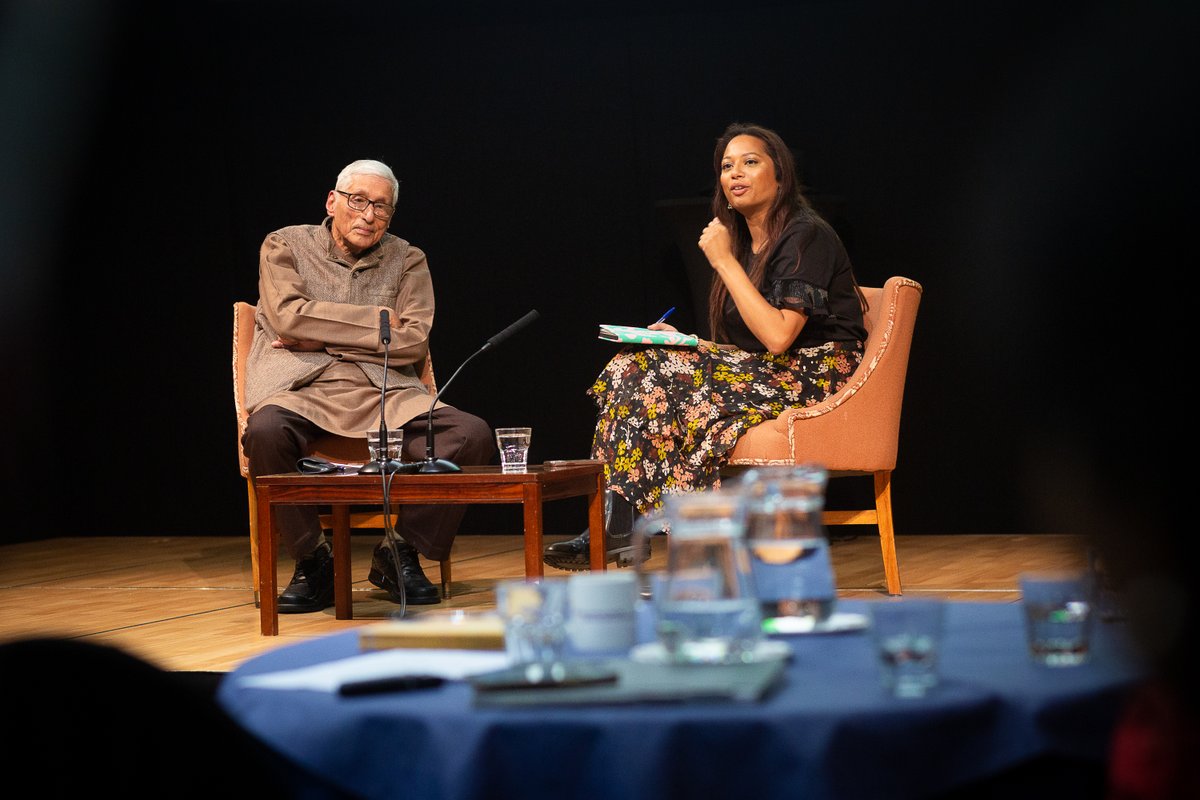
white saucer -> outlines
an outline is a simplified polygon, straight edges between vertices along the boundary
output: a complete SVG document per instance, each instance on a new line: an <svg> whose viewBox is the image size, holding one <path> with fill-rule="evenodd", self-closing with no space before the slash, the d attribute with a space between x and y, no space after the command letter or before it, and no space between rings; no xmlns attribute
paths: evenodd
<svg viewBox="0 0 1200 800"><path fill-rule="evenodd" d="M758 643L752 656L748 659L736 663L758 663L788 659L792 653L791 647L785 642L764 639ZM649 642L638 645L631 649L629 656L631 660L636 662L656 664L673 663L662 644L658 642ZM689 663L709 664L722 663L718 661L719 654L714 647L713 656L711 660L704 659L703 651L697 654L701 657L698 661Z"/></svg>
<svg viewBox="0 0 1200 800"><path fill-rule="evenodd" d="M810 617L777 617L764 621L764 631L773 634L813 634L836 633L863 630L869 625L867 615L852 613L836 612L823 622L817 623Z"/></svg>

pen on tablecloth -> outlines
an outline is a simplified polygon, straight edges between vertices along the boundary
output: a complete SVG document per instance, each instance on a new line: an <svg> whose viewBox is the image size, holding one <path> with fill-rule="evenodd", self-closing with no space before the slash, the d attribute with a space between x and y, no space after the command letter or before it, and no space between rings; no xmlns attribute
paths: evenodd
<svg viewBox="0 0 1200 800"><path fill-rule="evenodd" d="M671 307L653 324L658 324L664 322L676 309L675 307Z"/></svg>
<svg viewBox="0 0 1200 800"><path fill-rule="evenodd" d="M406 691L438 687L444 683L444 679L438 676L426 675L413 675L361 680L344 683L339 688L339 695L350 696Z"/></svg>

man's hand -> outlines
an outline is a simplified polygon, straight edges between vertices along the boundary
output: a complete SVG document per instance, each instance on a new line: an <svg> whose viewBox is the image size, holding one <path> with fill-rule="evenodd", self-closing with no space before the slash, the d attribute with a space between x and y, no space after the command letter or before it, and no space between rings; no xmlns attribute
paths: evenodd
<svg viewBox="0 0 1200 800"><path fill-rule="evenodd" d="M273 341L271 346L276 349L285 349L290 351L313 352L324 350L325 346L322 342L310 340L299 340L291 339L287 337L280 336Z"/></svg>

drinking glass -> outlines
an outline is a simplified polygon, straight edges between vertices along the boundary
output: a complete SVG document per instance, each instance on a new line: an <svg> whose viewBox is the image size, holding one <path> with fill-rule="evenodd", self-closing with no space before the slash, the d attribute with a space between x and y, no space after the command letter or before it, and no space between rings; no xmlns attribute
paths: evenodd
<svg viewBox="0 0 1200 800"><path fill-rule="evenodd" d="M403 429L386 431L387 439L387 450L386 459L381 456L381 431L376 429L366 431L370 461L376 462L383 460L391 461L400 459L403 440Z"/></svg>
<svg viewBox="0 0 1200 800"><path fill-rule="evenodd" d="M506 649L514 666L519 668L527 682L532 684L561 682L568 672L563 659L567 633L567 585L564 579L543 579L539 581L507 580L499 583L496 590L497 610L505 622L505 639Z"/></svg>
<svg viewBox="0 0 1200 800"><path fill-rule="evenodd" d="M1092 587L1087 575L1080 572L1061 573L1024 573L1019 576L1028 647L1032 658L1040 664L1053 667L1074 666L1084 663L1088 656L1090 632L1092 621Z"/></svg>
<svg viewBox="0 0 1200 800"><path fill-rule="evenodd" d="M944 610L944 602L935 598L898 598L871 603L871 631L879 666L881 683L884 689L899 698L922 698L938 684L938 658L941 644Z"/></svg>
<svg viewBox="0 0 1200 800"><path fill-rule="evenodd" d="M827 621L833 613L836 600L836 588L828 540L822 520L828 474L824 467L814 464L757 468L746 473L738 484L746 500L746 540L755 585L764 619L806 623L807 628Z"/></svg>
<svg viewBox="0 0 1200 800"><path fill-rule="evenodd" d="M754 660L756 647L762 638L760 614L745 543L745 507L741 494L731 490L713 490L666 496L662 517L669 531L666 572L655 576L652 590L658 638L669 661L691 663L725 663Z"/></svg>
<svg viewBox="0 0 1200 800"><path fill-rule="evenodd" d="M501 472L506 473L522 473L527 471L527 461L531 438L531 427L505 427L495 429L496 440L500 454Z"/></svg>

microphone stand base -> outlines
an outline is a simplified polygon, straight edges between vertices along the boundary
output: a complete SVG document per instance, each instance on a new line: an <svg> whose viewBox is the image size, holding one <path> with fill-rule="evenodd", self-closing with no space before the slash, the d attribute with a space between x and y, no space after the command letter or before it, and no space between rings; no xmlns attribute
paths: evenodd
<svg viewBox="0 0 1200 800"><path fill-rule="evenodd" d="M431 458L420 464L418 472L422 474L455 473L462 471L461 467L448 460Z"/></svg>

